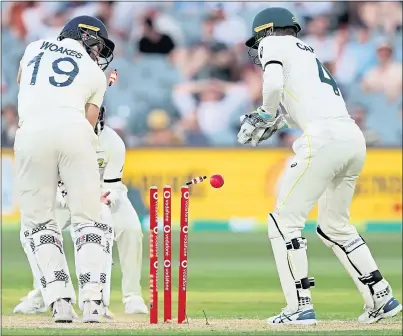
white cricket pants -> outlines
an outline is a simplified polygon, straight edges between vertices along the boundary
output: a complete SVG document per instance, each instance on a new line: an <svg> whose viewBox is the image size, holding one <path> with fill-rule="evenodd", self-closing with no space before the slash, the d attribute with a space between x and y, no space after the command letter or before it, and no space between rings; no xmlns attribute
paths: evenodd
<svg viewBox="0 0 403 336"><path fill-rule="evenodd" d="M59 298L68 298L71 294L64 283L69 277L69 273L63 250L62 241L60 230L55 220L54 213L58 177L61 176L74 200L71 209L74 222L78 224L90 221L100 221L100 204L99 200L100 190L99 175L95 148L94 133L89 123L84 119L83 122L56 124L50 121L46 124L25 124L17 131L14 145L16 172L16 185L18 192L21 216L21 230L30 248L30 264L35 261L41 274L41 281L44 287L44 300L47 307ZM31 265L34 273L35 265Z"/></svg>
<svg viewBox="0 0 403 336"><path fill-rule="evenodd" d="M96 137L90 124L85 120L84 121L61 125L50 125L46 127L25 125L17 131L15 142L15 152L17 183L21 213L25 220L24 224L30 228L45 223L52 223L53 226L57 225L54 220L54 209L59 173L69 193L71 215L73 224L77 224L92 221L99 222L101 213L99 197L101 193L99 173L96 154Z"/></svg>
<svg viewBox="0 0 403 336"><path fill-rule="evenodd" d="M293 236L294 232L303 230L309 212L319 200L318 223L323 231L336 242L344 242L357 233L356 228L350 224L349 208L353 197L356 181L363 167L366 155L366 146L364 137L356 124L352 122L344 121L337 123L333 123L331 129L324 125L320 132L312 135L306 133L294 143L293 148L295 155L285 172L279 190L278 200L273 214L281 231L287 236Z"/></svg>
<svg viewBox="0 0 403 336"><path fill-rule="evenodd" d="M141 295L141 288L140 284L142 264L142 241L143 237L140 220L136 212L126 194L122 192L116 205L112 209L112 220L114 224L115 236L115 240L118 250L122 273L122 288L123 300L133 295Z"/></svg>

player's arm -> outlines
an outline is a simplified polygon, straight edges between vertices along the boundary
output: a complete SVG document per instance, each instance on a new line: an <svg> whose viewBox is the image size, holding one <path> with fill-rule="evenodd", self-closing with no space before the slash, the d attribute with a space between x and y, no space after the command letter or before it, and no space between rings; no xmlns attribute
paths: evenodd
<svg viewBox="0 0 403 336"><path fill-rule="evenodd" d="M279 37L267 37L262 40L259 46L259 57L263 70L262 109L267 113L273 116L275 116L280 103L283 92L284 84L283 61L285 54Z"/></svg>
<svg viewBox="0 0 403 336"><path fill-rule="evenodd" d="M251 113L241 117L241 128L238 134L238 142L245 144L251 143L255 147L262 141L266 140L272 136L278 129L287 127L286 123L282 115L278 110L283 92L284 83L283 62L285 54L281 39L277 37L266 37L260 43L258 48L259 58L263 71L262 106Z"/></svg>
<svg viewBox="0 0 403 336"><path fill-rule="evenodd" d="M125 144L124 143L117 134L112 134L115 136L111 139L107 139L108 145L107 151L110 153L109 161L105 169L103 185L103 191L110 191L108 198L110 201L112 206L116 205L119 198L119 195L125 160L126 152Z"/></svg>
<svg viewBox="0 0 403 336"><path fill-rule="evenodd" d="M103 73L101 73L100 77L96 84L96 87L93 93L87 102L85 107L86 117L94 129L97 122L99 115L100 108L104 99L106 88L106 79Z"/></svg>

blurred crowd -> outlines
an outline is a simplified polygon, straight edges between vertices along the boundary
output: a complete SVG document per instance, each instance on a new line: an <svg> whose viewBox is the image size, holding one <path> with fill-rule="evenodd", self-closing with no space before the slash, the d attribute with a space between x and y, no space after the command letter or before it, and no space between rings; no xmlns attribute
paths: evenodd
<svg viewBox="0 0 403 336"><path fill-rule="evenodd" d="M18 90L16 79L20 59L27 44L35 39L56 37L66 22L75 15L95 15L107 25L111 39L116 42L115 58L107 72L118 69L118 81L107 89L105 104L107 108L107 124L119 132L128 147L145 146L237 146L236 139L240 116L261 105L261 69L254 65L249 58L244 43L251 33L251 24L256 13L270 6L283 6L294 12L299 19L303 28L302 39L314 48L317 55L335 77L347 102L350 113L364 132L368 146L402 146L402 2L396 2L207 2L203 1L187 2L115 2L111 1L93 2L34 2L2 2L2 72L1 81L2 103L2 146L12 146L18 121L16 106ZM269 146L289 146L300 131L290 130L280 132L264 145Z"/></svg>

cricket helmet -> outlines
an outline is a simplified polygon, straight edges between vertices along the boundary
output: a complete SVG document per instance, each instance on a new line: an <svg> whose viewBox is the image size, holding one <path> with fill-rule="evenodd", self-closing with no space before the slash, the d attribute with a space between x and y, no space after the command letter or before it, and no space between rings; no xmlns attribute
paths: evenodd
<svg viewBox="0 0 403 336"><path fill-rule="evenodd" d="M98 119L95 125L94 131L96 135L97 133L98 137L103 130L105 125L106 114L106 110L104 106L102 105L100 109Z"/></svg>
<svg viewBox="0 0 403 336"><path fill-rule="evenodd" d="M252 27L252 36L246 41L245 45L251 49L257 49L259 44L260 40L265 37L273 34L274 29L278 28L282 28L291 27L295 29L296 33L300 32L301 28L298 20L295 15L288 10L284 8L278 7L272 7L263 10L256 15L253 22Z"/></svg>
<svg viewBox="0 0 403 336"><path fill-rule="evenodd" d="M58 37L58 41L68 38L82 42L87 52L103 71L104 71L113 59L113 53L115 46L114 42L108 38L108 32L106 27L101 20L90 16L79 16L70 20L63 28Z"/></svg>

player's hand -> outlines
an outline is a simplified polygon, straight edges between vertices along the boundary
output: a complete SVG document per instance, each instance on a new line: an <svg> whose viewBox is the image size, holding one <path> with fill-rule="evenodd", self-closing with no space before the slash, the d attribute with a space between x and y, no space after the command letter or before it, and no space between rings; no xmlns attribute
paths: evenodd
<svg viewBox="0 0 403 336"><path fill-rule="evenodd" d="M284 119L281 113L277 112L276 116L272 116L271 114L265 112L262 108L258 108L256 111L248 115L241 116L241 128L238 134L238 141L242 144L251 144L254 148L261 142L270 138L277 130L286 126Z"/></svg>
<svg viewBox="0 0 403 336"><path fill-rule="evenodd" d="M107 197L109 196L110 192L111 191L108 191L101 195L100 200L102 203L109 206L111 203L111 202Z"/></svg>
<svg viewBox="0 0 403 336"><path fill-rule="evenodd" d="M266 135L266 130L274 125L276 117L266 112L260 107L252 113L244 115L240 118L241 124L241 128L239 132L237 137L239 143L243 144L247 144L251 143L255 147L264 134Z"/></svg>

